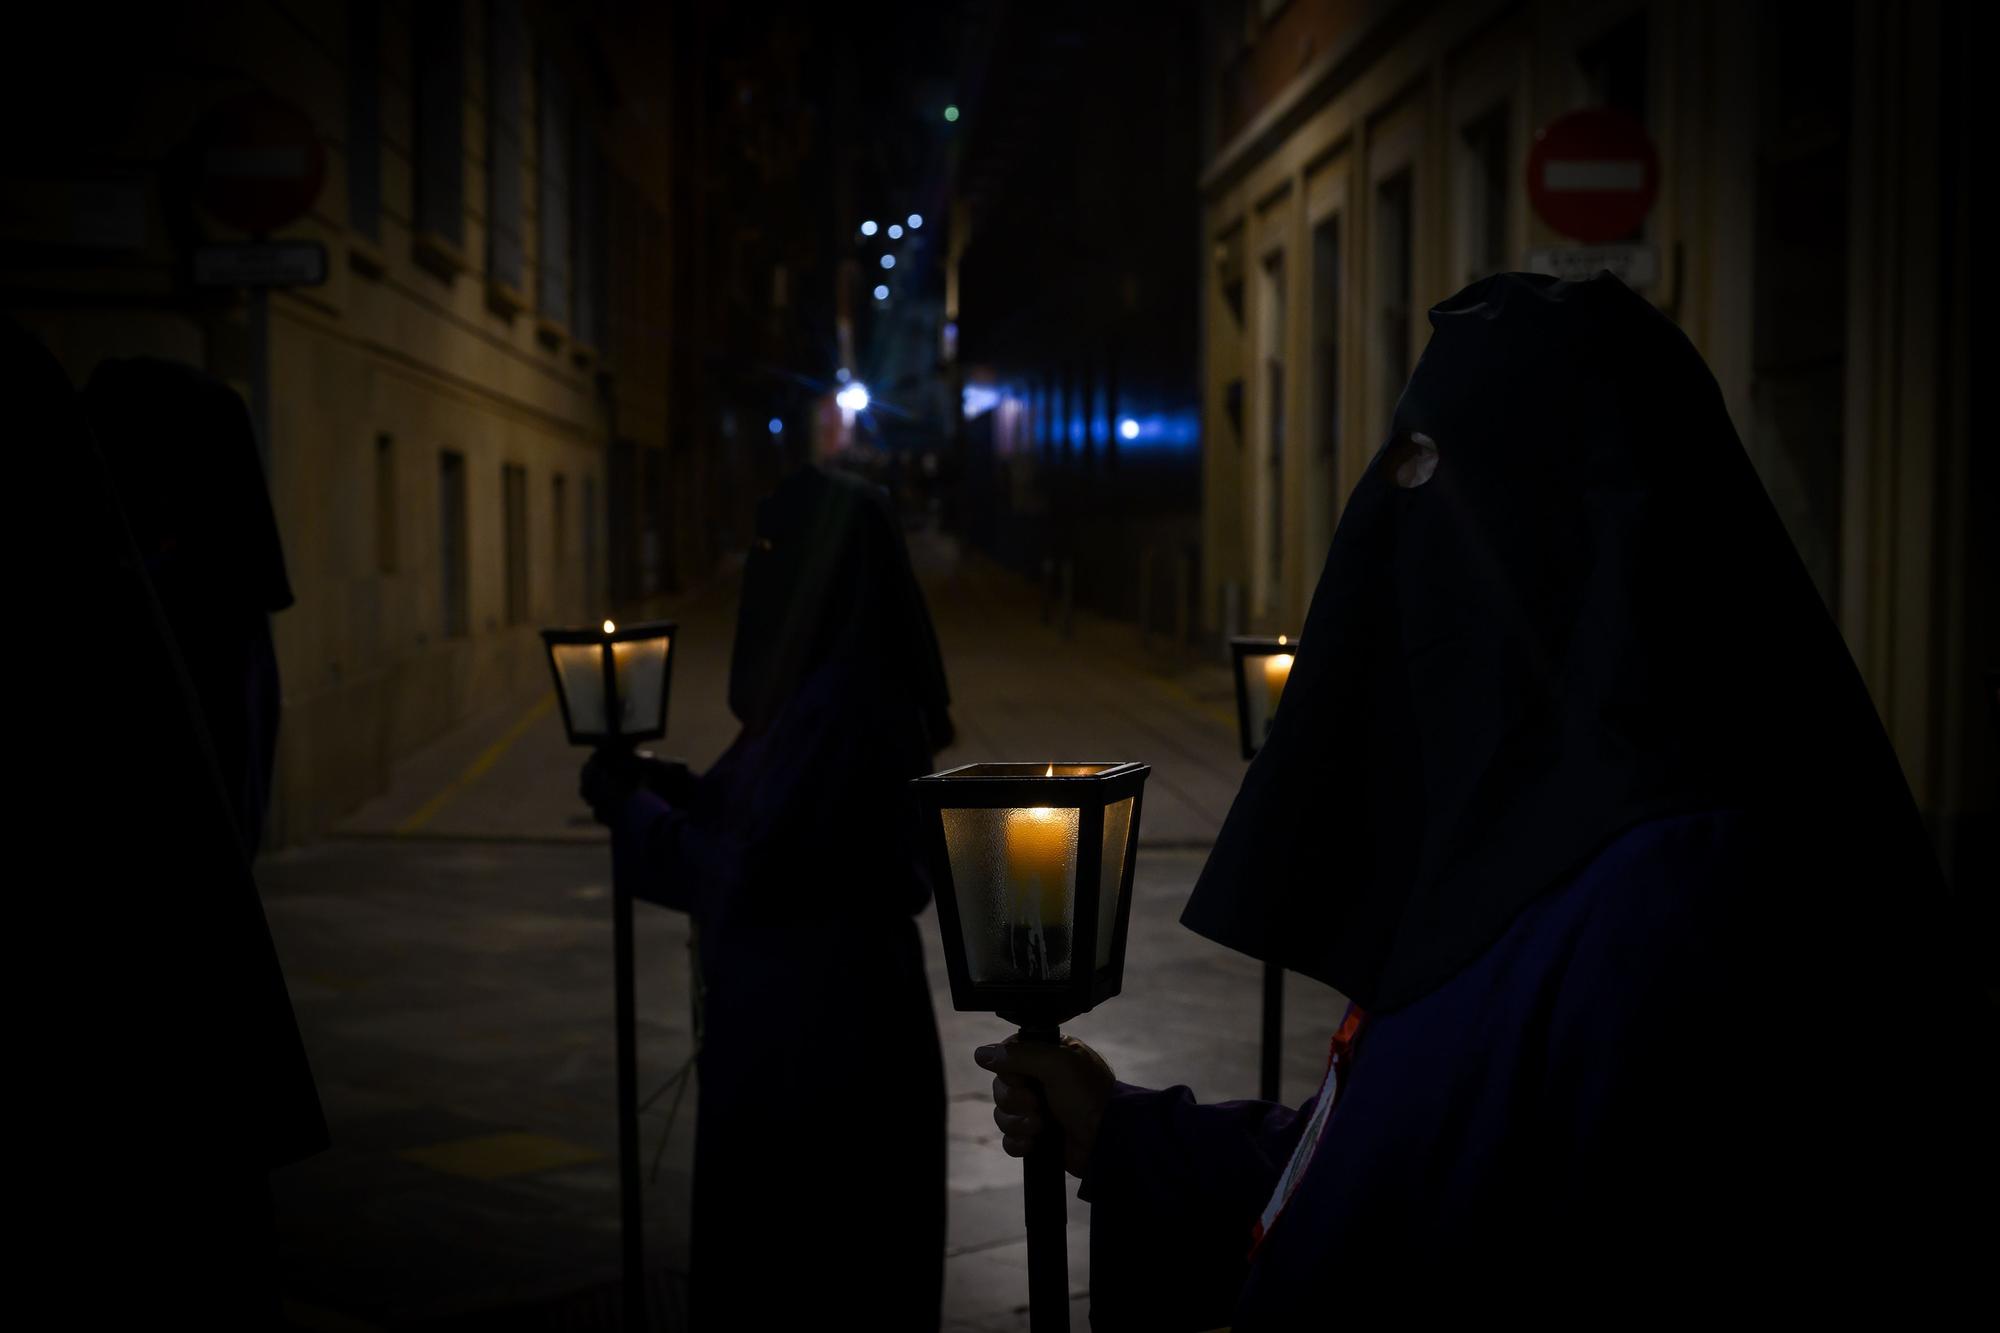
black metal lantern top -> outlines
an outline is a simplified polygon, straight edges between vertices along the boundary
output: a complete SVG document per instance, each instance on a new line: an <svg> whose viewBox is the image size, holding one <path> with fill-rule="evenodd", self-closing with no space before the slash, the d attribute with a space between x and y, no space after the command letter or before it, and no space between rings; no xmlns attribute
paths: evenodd
<svg viewBox="0 0 2000 1333"><path fill-rule="evenodd" d="M657 621L618 627L608 619L600 629L546 629L542 631L571 743L596 746L633 743L660 738L665 734L675 622Z"/></svg>
<svg viewBox="0 0 2000 1333"><path fill-rule="evenodd" d="M955 1009L993 1013L1021 1024L1061 1022L1118 993L1121 983L1143 788L1150 767L1142 763L974 763L915 780L912 785L923 809Z"/></svg>
<svg viewBox="0 0 2000 1333"><path fill-rule="evenodd" d="M1292 667L1297 645L1296 638L1281 635L1276 637L1236 637L1231 640L1237 701L1242 758L1253 759L1268 734Z"/></svg>

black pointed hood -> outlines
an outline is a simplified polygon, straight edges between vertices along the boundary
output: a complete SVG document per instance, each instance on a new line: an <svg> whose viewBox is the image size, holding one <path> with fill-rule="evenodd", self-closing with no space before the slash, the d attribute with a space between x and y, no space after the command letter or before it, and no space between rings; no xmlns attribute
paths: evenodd
<svg viewBox="0 0 2000 1333"><path fill-rule="evenodd" d="M756 539L747 559L731 664L729 706L741 722L753 731L765 727L815 669L839 658L916 702L931 754L950 742L949 693L938 641L890 498L880 487L808 464L793 470L757 508Z"/></svg>
<svg viewBox="0 0 2000 1333"><path fill-rule="evenodd" d="M1725 805L1759 810L1870 849L1919 898L1942 892L1915 807L1859 675L1735 435L1715 381L1683 333L1609 274L1578 283L1510 273L1476 283L1430 311L1434 334L1396 409L1391 435L1349 496L1317 588L1272 733L1252 765L1181 919L1192 929L1230 947L1316 977L1371 1009L1392 1009L1428 993L1493 943L1528 902L1572 876L1616 835L1654 816Z"/></svg>

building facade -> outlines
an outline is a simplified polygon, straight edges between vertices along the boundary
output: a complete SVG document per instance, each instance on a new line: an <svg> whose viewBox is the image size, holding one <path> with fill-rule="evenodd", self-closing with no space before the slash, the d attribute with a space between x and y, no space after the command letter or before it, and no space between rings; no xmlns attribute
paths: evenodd
<svg viewBox="0 0 2000 1333"><path fill-rule="evenodd" d="M548 686L537 627L643 613L713 555L673 512L701 513L699 433L674 435L673 51L667 16L625 15L617 28L566 7L500 0L292 5L239 0L122 17L103 34L59 30L36 48L53 54L41 95L66 111L56 132L8 163L4 289L8 312L42 336L80 386L104 357L155 354L209 368L264 404L267 472L297 602L273 621L285 690L272 840L307 838L385 786L391 764L473 715L519 705ZM195 288L188 276L193 245L240 238L186 197L191 137L216 105L253 91L278 95L304 112L326 155L324 182L308 213L275 235L322 242L330 259L325 283L272 291L264 313L241 292Z"/></svg>
<svg viewBox="0 0 2000 1333"><path fill-rule="evenodd" d="M1970 224L1967 6L1639 0L1238 0L1212 8L1204 131L1204 609L1210 631L1297 631L1346 495L1383 437L1400 391L1429 334L1425 309L1471 280L1494 271L1534 267L1537 250L1568 245L1530 210L1526 162L1536 130L1578 107L1613 106L1646 127L1660 161L1658 199L1630 244L1644 260L1633 282L1686 330L1718 378L1741 438L1866 677L1947 864L1962 885L1991 870L1995 635L1992 542L1975 519L1996 512L1991 464L1971 449L1967 391Z"/></svg>

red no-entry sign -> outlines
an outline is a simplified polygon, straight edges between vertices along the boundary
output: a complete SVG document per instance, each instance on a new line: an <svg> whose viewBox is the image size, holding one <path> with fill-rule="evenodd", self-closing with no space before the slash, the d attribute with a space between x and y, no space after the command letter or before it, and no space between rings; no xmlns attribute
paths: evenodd
<svg viewBox="0 0 2000 1333"><path fill-rule="evenodd" d="M326 174L325 152L309 117L298 106L266 92L239 95L217 106L202 123L194 138L192 163L196 200L206 212L226 225L253 233L264 233L290 222L307 212L316 200Z"/></svg>
<svg viewBox="0 0 2000 1333"><path fill-rule="evenodd" d="M1644 127L1630 117L1607 107L1568 112L1537 132L1528 160L1528 191L1535 213L1557 232L1588 244L1608 242L1627 236L1639 226L1657 198L1659 177L1658 154Z"/></svg>

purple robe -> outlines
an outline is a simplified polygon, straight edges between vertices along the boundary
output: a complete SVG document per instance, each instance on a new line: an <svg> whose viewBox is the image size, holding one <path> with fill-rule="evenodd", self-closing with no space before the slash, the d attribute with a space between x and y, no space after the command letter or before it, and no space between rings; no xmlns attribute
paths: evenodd
<svg viewBox="0 0 2000 1333"><path fill-rule="evenodd" d="M741 734L678 808L645 791L631 797L613 831L617 873L643 896L690 914L699 930L705 1025L699 1057L690 1292L694 1328L810 1327L835 1310L866 1311L870 1328L935 1330L940 1309L945 1215L944 1085L940 1050L915 915L930 891L915 859L907 780L929 769L910 701L879 688L849 659L814 669L766 728Z"/></svg>
<svg viewBox="0 0 2000 1333"><path fill-rule="evenodd" d="M1099 1330L1334 1328L1392 1300L1402 1315L1450 1310L1595 1316L1747 1296L1795 1310L1877 1297L1927 1300L1970 1272L1948 1196L1973 1197L1969 1164L1923 1159L1923 1143L1953 1141L1939 1104L1866 1096L1881 1048L1876 997L1841 990L1837 960L1772 967L1770 922L1748 919L1759 885L1788 864L1746 815L1722 812L1651 821L1622 834L1572 880L1529 905L1499 940L1442 986L1404 1007L1370 1017L1309 1166L1252 1258L1252 1231L1314 1110L1246 1101L1198 1105L1184 1086L1157 1091L1118 1084L1079 1193L1092 1204L1092 1324ZM1899 1074L1910 1094L1936 1083L1923 1033L1935 1015L1916 1014Z"/></svg>

